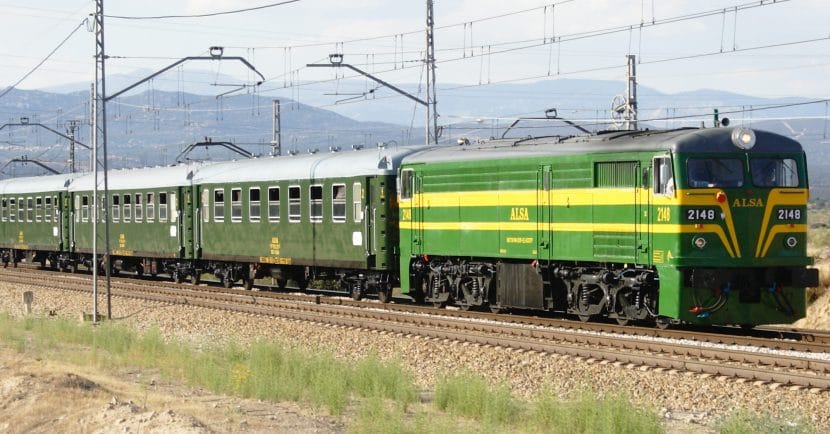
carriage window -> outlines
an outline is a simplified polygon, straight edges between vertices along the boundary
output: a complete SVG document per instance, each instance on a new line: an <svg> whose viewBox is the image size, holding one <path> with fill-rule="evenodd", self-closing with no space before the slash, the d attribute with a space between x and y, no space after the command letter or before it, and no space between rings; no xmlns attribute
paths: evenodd
<svg viewBox="0 0 830 434"><path fill-rule="evenodd" d="M363 219L362 191L361 182L357 182L353 184L353 218L354 222L361 222Z"/></svg>
<svg viewBox="0 0 830 434"><path fill-rule="evenodd" d="M214 222L224 222L224 189L215 189L214 192Z"/></svg>
<svg viewBox="0 0 830 434"><path fill-rule="evenodd" d="M332 185L332 218L334 222L346 222L346 188L345 184Z"/></svg>
<svg viewBox="0 0 830 434"><path fill-rule="evenodd" d="M242 204L241 189L236 188L231 190L231 220L234 222L240 222L242 219Z"/></svg>
<svg viewBox="0 0 830 434"><path fill-rule="evenodd" d="M128 223L131 219L131 197L128 193L123 196L123 221Z"/></svg>
<svg viewBox="0 0 830 434"><path fill-rule="evenodd" d="M142 193L135 193L134 212L134 220L136 223L141 222L143 216L142 197Z"/></svg>
<svg viewBox="0 0 830 434"><path fill-rule="evenodd" d="M1 203L0 206L0 221L4 221L3 222L7 221L8 217L8 203L6 198L3 198Z"/></svg>
<svg viewBox="0 0 830 434"><path fill-rule="evenodd" d="M113 195L112 198L112 221L117 223L120 219L120 196L118 195Z"/></svg>
<svg viewBox="0 0 830 434"><path fill-rule="evenodd" d="M270 187L268 190L268 202L269 218L269 222L279 222L280 218L280 191L279 187Z"/></svg>
<svg viewBox="0 0 830 434"><path fill-rule="evenodd" d="M57 196L53 196L53 201L54 207L53 212L54 222L59 222L60 220L60 204Z"/></svg>
<svg viewBox="0 0 830 434"><path fill-rule="evenodd" d="M673 171L672 170L671 159L667 157L662 157L653 159L653 195L664 195L673 196L675 191Z"/></svg>
<svg viewBox="0 0 830 434"><path fill-rule="evenodd" d="M81 219L84 223L85 222L89 221L89 196L85 195L82 198Z"/></svg>
<svg viewBox="0 0 830 434"><path fill-rule="evenodd" d="M249 220L252 222L259 222L261 213L260 188L249 188Z"/></svg>
<svg viewBox="0 0 830 434"><path fill-rule="evenodd" d="M206 190L202 190L202 218L205 223L210 222L209 203L210 205L209 197L210 193L208 189L204 189Z"/></svg>
<svg viewBox="0 0 830 434"><path fill-rule="evenodd" d="M744 183L744 166L740 159L710 158L690 158L687 162L687 178L689 186L693 188L722 187L720 188L741 187Z"/></svg>
<svg viewBox="0 0 830 434"><path fill-rule="evenodd" d="M26 202L27 204L26 221L29 222L33 222L34 220L34 205L33 198L29 197Z"/></svg>
<svg viewBox="0 0 830 434"><path fill-rule="evenodd" d="M10 205L9 210L9 219L10 223L15 221L16 213L16 199L12 198L8 200Z"/></svg>
<svg viewBox="0 0 830 434"><path fill-rule="evenodd" d="M45 197L44 211L43 218L45 222L51 222L52 210L52 198L50 197Z"/></svg>
<svg viewBox="0 0 830 434"><path fill-rule="evenodd" d="M412 198L413 188L413 169L401 170L399 190L401 199L407 200Z"/></svg>
<svg viewBox="0 0 830 434"><path fill-rule="evenodd" d="M310 195L309 207L310 211L310 221L315 222L321 222L323 218L323 187L320 185L314 185L309 187Z"/></svg>
<svg viewBox="0 0 830 434"><path fill-rule="evenodd" d="M18 222L25 222L26 208L26 203L23 197L19 198L18 199L18 211L17 216Z"/></svg>
<svg viewBox="0 0 830 434"><path fill-rule="evenodd" d="M301 192L299 186L289 186L289 222L299 222L301 219Z"/></svg>
<svg viewBox="0 0 830 434"><path fill-rule="evenodd" d="M41 197L36 197L35 200L35 221L40 223L43 219L43 198Z"/></svg>
<svg viewBox="0 0 830 434"><path fill-rule="evenodd" d="M146 193L146 218L147 222L152 222L155 217L155 200L154 193Z"/></svg>
<svg viewBox="0 0 830 434"><path fill-rule="evenodd" d="M771 158L753 158L750 162L750 170L752 177L753 184L757 187L798 187L799 183L797 162L793 159Z"/></svg>
<svg viewBox="0 0 830 434"><path fill-rule="evenodd" d="M159 222L166 222L168 217L167 213L168 209L167 200L167 192L159 192Z"/></svg>

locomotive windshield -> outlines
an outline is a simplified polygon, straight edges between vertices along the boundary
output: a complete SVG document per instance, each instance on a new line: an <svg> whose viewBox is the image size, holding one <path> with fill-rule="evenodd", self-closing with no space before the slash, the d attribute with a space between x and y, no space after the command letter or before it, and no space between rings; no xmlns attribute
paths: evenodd
<svg viewBox="0 0 830 434"><path fill-rule="evenodd" d="M689 186L695 188L719 187L726 188L742 187L744 183L744 166L741 160L737 159L713 158L690 158L687 162L687 178Z"/></svg>
<svg viewBox="0 0 830 434"><path fill-rule="evenodd" d="M788 158L754 158L750 160L750 169L753 185L757 187L797 187L799 184L798 169L796 160Z"/></svg>

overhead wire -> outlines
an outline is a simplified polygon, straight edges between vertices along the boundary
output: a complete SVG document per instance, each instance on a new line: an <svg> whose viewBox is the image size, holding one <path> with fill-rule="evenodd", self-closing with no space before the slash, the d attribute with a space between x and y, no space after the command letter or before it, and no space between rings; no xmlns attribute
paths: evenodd
<svg viewBox="0 0 830 434"><path fill-rule="evenodd" d="M288 4L299 2L301 0L288 0L280 2L274 3L253 7L226 11L198 14L174 15L146 16L133 16L111 15L104 15L106 18L130 20L152 20L178 18L199 18L235 14L276 7Z"/></svg>
<svg viewBox="0 0 830 434"><path fill-rule="evenodd" d="M19 85L42 66L45 62L49 60L53 54L57 51L83 26L88 23L88 18L84 18L54 49L36 65L26 73L16 82L8 87L2 92L0 92L0 99Z"/></svg>

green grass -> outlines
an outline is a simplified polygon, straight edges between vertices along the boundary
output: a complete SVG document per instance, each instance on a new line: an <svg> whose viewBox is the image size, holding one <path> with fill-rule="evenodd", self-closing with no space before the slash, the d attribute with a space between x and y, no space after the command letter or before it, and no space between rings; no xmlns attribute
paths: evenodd
<svg viewBox="0 0 830 434"><path fill-rule="evenodd" d="M529 415L529 423L541 432L560 433L656 433L662 432L659 419L655 410L634 405L623 393L599 398L594 392L581 391L569 400L561 400L551 389L545 388L537 397Z"/></svg>
<svg viewBox="0 0 830 434"><path fill-rule="evenodd" d="M48 356L82 365L92 364L108 368L135 367L157 370L164 377L173 380L182 380L192 385L204 387L213 392L274 401L300 401L326 407L333 415L342 414L347 407L352 396L393 400L403 409L417 400L417 389L411 376L397 363L382 363L374 356L355 363L341 362L328 353L313 354L287 349L273 343L257 342L246 348L231 344L198 351L180 343L165 343L157 330L152 330L140 335L123 326L106 322L96 327L60 319L49 319L30 317L17 321L6 315L0 316L0 338L18 351L44 357Z"/></svg>
<svg viewBox="0 0 830 434"><path fill-rule="evenodd" d="M520 405L511 395L507 386L501 385L495 388L490 387L483 378L467 373L463 373L457 376L448 378L436 385L434 402L438 409L495 425L514 425L518 420Z"/></svg>
<svg viewBox="0 0 830 434"><path fill-rule="evenodd" d="M811 425L807 418L799 415L791 415L792 417L788 419L784 419L773 416L769 414L758 414L740 410L718 420L715 427L718 433L725 434L766 433L795 434L811 434L816 432L815 428Z"/></svg>
<svg viewBox="0 0 830 434"><path fill-rule="evenodd" d="M114 370L123 368L148 370L171 381L180 381L218 393L265 400L305 402L328 409L332 415L354 415L350 431L357 433L424 433L465 432L498 433L504 432L555 433L661 433L660 421L655 410L632 403L624 394L601 396L591 392L578 392L563 398L551 388L544 388L532 401L515 399L506 384L491 386L483 377L468 373L448 377L436 384L433 404L420 404L414 379L400 362L386 362L373 355L356 362L339 361L329 353L311 353L288 349L270 342L258 342L246 347L231 344L198 350L181 342L165 342L158 329L139 334L121 325L104 322L97 326L62 319L30 317L19 320L2 313L0 317L0 341L13 349L33 356ZM815 432L803 417L790 423L767 416L751 416L742 412L720 421L717 428L724 433L751 432Z"/></svg>

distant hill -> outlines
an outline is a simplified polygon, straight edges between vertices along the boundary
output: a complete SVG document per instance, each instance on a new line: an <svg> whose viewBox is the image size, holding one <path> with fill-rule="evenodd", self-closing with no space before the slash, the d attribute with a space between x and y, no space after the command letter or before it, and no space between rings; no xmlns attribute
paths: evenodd
<svg viewBox="0 0 830 434"><path fill-rule="evenodd" d="M301 91L298 102L276 89L269 94L241 92L217 99L216 95L231 89L207 84L197 89L204 94L185 93L175 90L182 85L173 80L155 80L151 90L120 98L108 104L108 132L111 167L122 167L170 164L185 147L208 139L232 142L256 154L269 154L272 128L271 100L280 98L283 152L316 149L326 153L330 147L376 146L379 141L394 144L424 143L424 116L417 104L384 88L377 88L363 80L340 80L329 89L319 86ZM559 79L529 83L497 84L473 88L444 83L439 87L438 108L443 129L442 142L451 144L463 137L473 140L499 136L516 117L545 117L545 109L556 108L559 116L575 121L593 132L613 126L608 119L612 96L623 92L625 83L612 81ZM712 111L717 108L736 125L745 125L790 136L803 143L808 153L813 197L830 201L830 159L827 116L825 104L792 105L808 101L803 98L766 99L714 90L701 90L667 95L643 85L638 88L640 128L667 128L712 125ZM67 119L88 119L88 85L79 84L61 87L55 92L14 90L0 100L0 119L13 123L24 117L64 133ZM27 156L66 170L67 141L41 128L8 126L0 130L0 161ZM522 122L507 134L513 137L548 134L572 135L580 132L561 121ZM223 159L239 157L221 147L202 147L191 152L189 159ZM108 89L117 89L144 75L141 70L133 76L108 77ZM0 176L40 172L34 165L4 167ZM77 133L79 142L89 143L89 125ZM79 149L77 158L88 168L89 153ZM401 88L416 94L419 86L401 84ZM237 82L232 77L213 77L216 82ZM787 107L761 110L756 109L783 105Z"/></svg>

